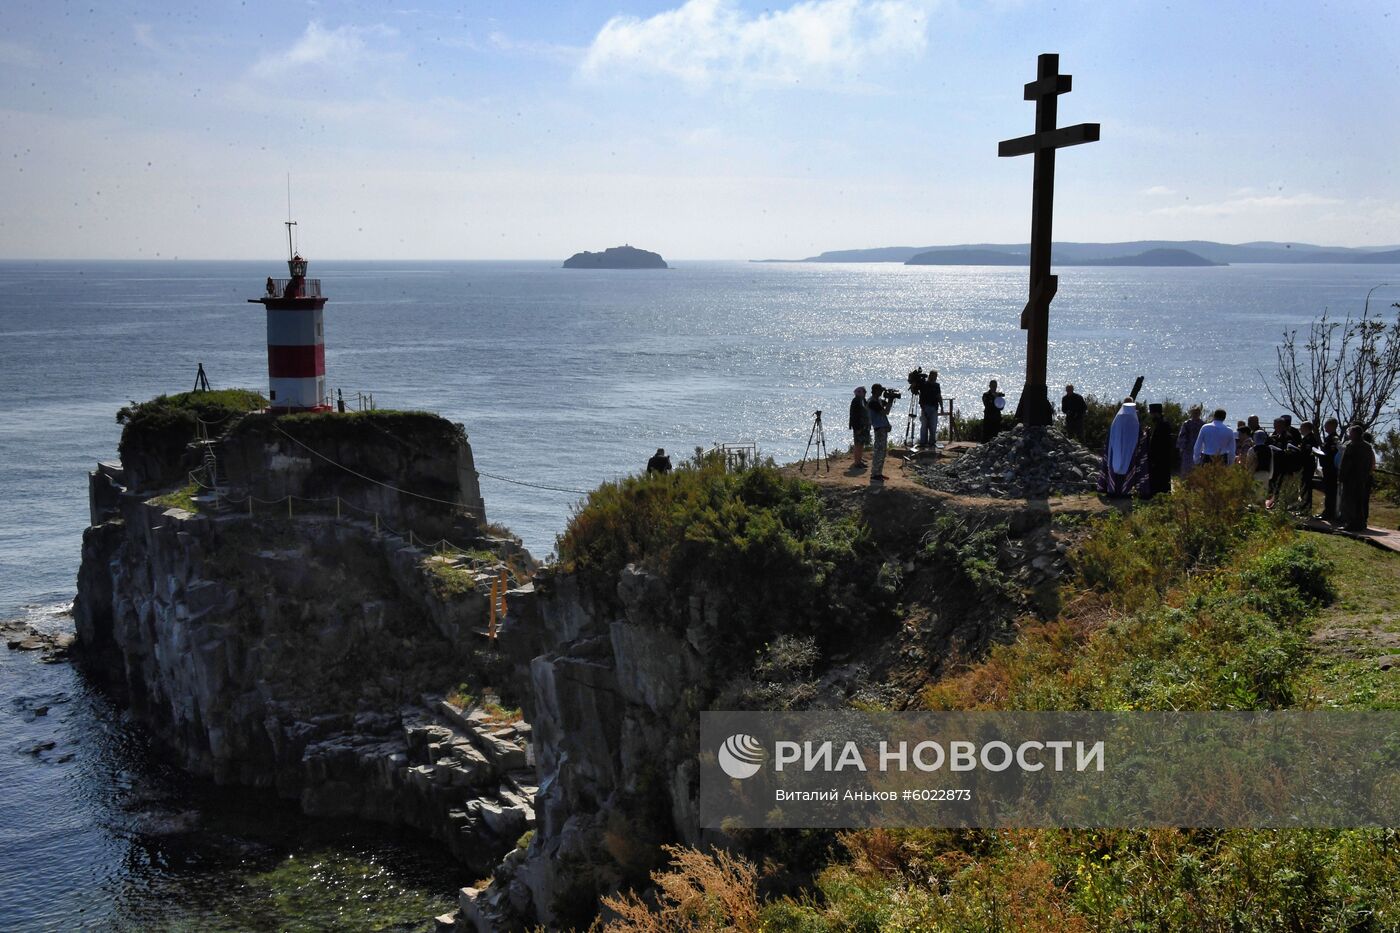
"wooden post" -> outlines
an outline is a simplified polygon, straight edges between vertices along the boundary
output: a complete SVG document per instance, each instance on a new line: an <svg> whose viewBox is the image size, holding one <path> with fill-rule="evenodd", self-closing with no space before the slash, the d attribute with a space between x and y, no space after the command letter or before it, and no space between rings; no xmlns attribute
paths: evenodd
<svg viewBox="0 0 1400 933"><path fill-rule="evenodd" d="M1056 149L1100 140L1100 124L1081 124L1057 129L1057 97L1072 90L1072 76L1059 74L1058 54L1048 53L1039 56L1037 79L1024 86L1024 100L1036 102L1035 134L1000 142L998 155L1003 157L1034 154L1030 256L1029 299L1021 315L1021 328L1027 331L1026 378L1018 411L1027 425L1049 425L1054 415L1047 389L1048 311L1057 289L1057 277L1051 274L1052 226L1055 157Z"/></svg>
<svg viewBox="0 0 1400 933"><path fill-rule="evenodd" d="M497 599L498 579L493 579L491 584L488 629L488 638L494 642L496 638L497 626Z"/></svg>
<svg viewBox="0 0 1400 933"><path fill-rule="evenodd" d="M507 611L507 600L506 596L508 588L508 582L506 570L503 567L499 572L498 578L499 586L500 614L503 618Z"/></svg>
<svg viewBox="0 0 1400 933"><path fill-rule="evenodd" d="M287 513L289 520L293 517L292 495L291 497L290 493L287 497Z"/></svg>

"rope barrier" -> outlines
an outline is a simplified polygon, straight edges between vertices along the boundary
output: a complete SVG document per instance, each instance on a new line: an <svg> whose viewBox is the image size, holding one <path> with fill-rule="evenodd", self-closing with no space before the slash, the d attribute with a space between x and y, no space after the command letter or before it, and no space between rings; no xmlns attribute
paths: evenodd
<svg viewBox="0 0 1400 933"><path fill-rule="evenodd" d="M508 478L483 471L478 470L476 475L488 477L495 480L525 487L571 493L581 495L587 495L588 491L571 488L527 482Z"/></svg>
<svg viewBox="0 0 1400 933"><path fill-rule="evenodd" d="M291 441L317 457L332 465L365 481L391 490L400 494L454 507L472 514L480 514L481 510L471 507L459 502L442 499L406 490L362 474L328 457L284 431L280 426L273 424L274 429Z"/></svg>

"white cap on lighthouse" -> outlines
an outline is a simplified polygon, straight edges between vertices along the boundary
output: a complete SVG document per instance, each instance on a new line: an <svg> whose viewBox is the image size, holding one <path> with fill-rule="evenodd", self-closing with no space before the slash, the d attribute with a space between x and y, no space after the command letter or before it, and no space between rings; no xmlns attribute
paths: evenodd
<svg viewBox="0 0 1400 933"><path fill-rule="evenodd" d="M291 241L291 229L296 223L288 220L289 254L288 266L290 279L267 278L264 296L249 301L263 304L266 310L270 409L277 412L330 411L325 384L325 365L323 309L327 299L321 295L319 279L306 279L307 261L294 250Z"/></svg>

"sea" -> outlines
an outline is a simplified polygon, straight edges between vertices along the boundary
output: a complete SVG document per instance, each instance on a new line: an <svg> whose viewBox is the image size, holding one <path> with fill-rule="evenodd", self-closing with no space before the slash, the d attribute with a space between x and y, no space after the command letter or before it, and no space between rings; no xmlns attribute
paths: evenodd
<svg viewBox="0 0 1400 933"><path fill-rule="evenodd" d="M557 262L316 262L325 295L327 385L382 408L431 410L466 426L490 519L510 527L539 558L547 557L586 490L639 470L659 446L679 460L720 443L750 444L781 462L804 455L819 409L829 446L846 447L845 412L855 385L900 384L916 365L939 370L945 398L975 416L988 380L996 378L1014 402L1024 367L1025 271L1018 268L815 263L675 262L670 270L563 270ZM308 820L262 794L210 787L171 768L146 734L68 664L45 664L33 653L0 650L0 930L426 929L469 879L441 851L410 836L362 825ZM132 401L191 389L200 363L214 387L266 388L264 309L246 302L286 269L282 262L171 262L0 262L0 620L20 618L51 632L67 629L87 512L86 472L117 454L117 410ZM1371 290L1373 311L1400 299L1400 266L1339 264L1158 268L1065 268L1051 312L1050 382L1104 398L1122 396L1142 374L1142 397L1225 407L1232 417L1279 412L1265 388L1281 335L1323 313L1358 314Z"/></svg>

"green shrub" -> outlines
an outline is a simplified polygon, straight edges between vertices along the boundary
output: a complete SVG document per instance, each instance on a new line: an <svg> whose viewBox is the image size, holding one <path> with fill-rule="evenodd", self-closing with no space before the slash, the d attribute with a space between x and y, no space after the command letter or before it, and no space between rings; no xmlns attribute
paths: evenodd
<svg viewBox="0 0 1400 933"><path fill-rule="evenodd" d="M162 506L183 509L190 512L197 512L197 504L192 500L194 496L199 494L200 488L197 483L190 483L185 486L164 495L156 497L152 501Z"/></svg>
<svg viewBox="0 0 1400 933"><path fill-rule="evenodd" d="M874 587L881 561L870 541L868 530L853 517L827 515L815 486L764 464L732 473L716 458L702 458L666 474L636 476L600 486L574 515L557 545L561 567L591 581L599 599L615 602L617 575L632 562L668 581L673 592L722 598L723 640L743 650L742 657L782 633L809 634L821 639L862 635L884 610L884 595ZM684 612L673 613L677 626L684 624Z"/></svg>
<svg viewBox="0 0 1400 933"><path fill-rule="evenodd" d="M121 408L116 415L116 422L124 427L118 448L123 464L138 471L138 479L146 487L166 485L183 477L186 448L198 435L198 421L204 421L210 438L219 438L240 415L265 407L269 403L262 395L252 390L228 389L167 395Z"/></svg>
<svg viewBox="0 0 1400 933"><path fill-rule="evenodd" d="M434 592L441 599L449 601L477 592L477 582L475 573L472 569L455 565L436 558L428 558L421 562Z"/></svg>
<svg viewBox="0 0 1400 933"><path fill-rule="evenodd" d="M1008 598L1014 593L1014 584L999 567L999 548L1008 540L1006 523L989 523L983 520L945 514L939 516L921 540L920 551L921 558L954 575L981 598Z"/></svg>
<svg viewBox="0 0 1400 933"><path fill-rule="evenodd" d="M1252 508L1258 493L1252 478L1243 468L1209 465L1196 469L1177 484L1173 493L1136 506L1128 515L1115 513L1100 521L1071 557L1080 583L1103 594L1119 607L1130 610L1156 603L1169 588L1200 567L1218 563L1240 542L1264 525L1282 526L1283 517L1264 516Z"/></svg>

